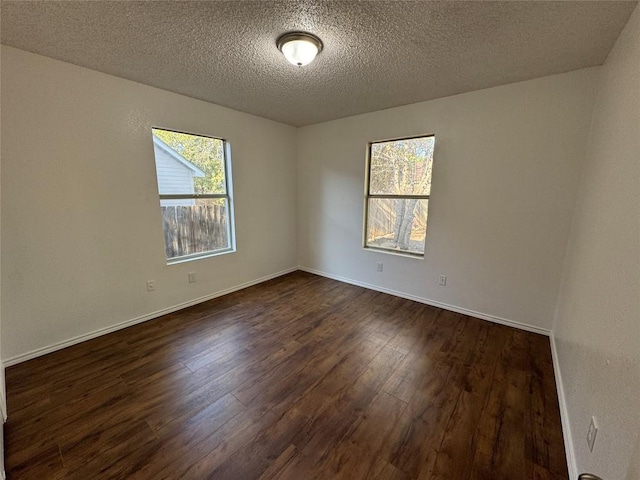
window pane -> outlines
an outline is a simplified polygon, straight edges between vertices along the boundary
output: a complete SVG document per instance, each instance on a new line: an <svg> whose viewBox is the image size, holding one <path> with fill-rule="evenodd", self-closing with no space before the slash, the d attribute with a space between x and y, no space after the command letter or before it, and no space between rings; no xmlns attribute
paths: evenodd
<svg viewBox="0 0 640 480"><path fill-rule="evenodd" d="M428 206L428 199L392 199L370 198L368 202L368 210L366 246L423 255L426 235Z"/></svg>
<svg viewBox="0 0 640 480"><path fill-rule="evenodd" d="M370 160L370 195L430 195L434 140L434 136L375 143L371 145Z"/></svg>
<svg viewBox="0 0 640 480"><path fill-rule="evenodd" d="M154 150L159 191L160 195L167 194L226 194L225 180L224 141L219 139L159 129L153 129Z"/></svg>
<svg viewBox="0 0 640 480"><path fill-rule="evenodd" d="M167 259L207 252L214 252L230 249L229 226L228 214L229 210L228 199L188 199L186 200L161 200L161 206Z"/></svg>

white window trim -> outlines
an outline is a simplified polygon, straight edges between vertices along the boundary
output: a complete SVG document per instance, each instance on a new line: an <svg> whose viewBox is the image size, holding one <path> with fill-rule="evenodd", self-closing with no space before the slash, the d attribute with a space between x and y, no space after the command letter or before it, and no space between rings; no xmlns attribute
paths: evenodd
<svg viewBox="0 0 640 480"><path fill-rule="evenodd" d="M367 246L367 236L369 216L369 199L376 198L387 199L423 199L430 200L430 195L378 195L370 193L371 163L371 151L372 145L396 141L422 138L435 137L435 134L426 134L372 141L367 144L364 197L363 234L362 248L365 250L415 259L424 260L426 252L426 234L422 253L415 253L387 248L371 246Z"/></svg>
<svg viewBox="0 0 640 480"><path fill-rule="evenodd" d="M173 265L236 252L235 227L235 215L232 182L231 155L231 150L229 141L223 138L214 136L187 132L163 127L158 127L154 126L152 129L152 137L157 138L153 134L153 130L161 130L208 138L223 141L223 159L225 182L225 188L226 194L159 194L159 200L184 199L227 199L228 208L227 231L227 236L229 240L229 247L217 250L212 250L180 256L167 258L165 254L165 260L167 265ZM166 247L163 234L163 244L166 252Z"/></svg>

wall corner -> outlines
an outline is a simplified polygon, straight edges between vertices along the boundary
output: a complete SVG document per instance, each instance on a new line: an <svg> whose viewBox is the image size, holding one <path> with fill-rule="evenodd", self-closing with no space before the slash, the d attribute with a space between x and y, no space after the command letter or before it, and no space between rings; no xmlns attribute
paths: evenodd
<svg viewBox="0 0 640 480"><path fill-rule="evenodd" d="M550 341L556 386L561 419L561 424L567 464L570 480L578 480L577 466L573 444L568 411L564 388L556 344L554 329L549 336Z"/></svg>

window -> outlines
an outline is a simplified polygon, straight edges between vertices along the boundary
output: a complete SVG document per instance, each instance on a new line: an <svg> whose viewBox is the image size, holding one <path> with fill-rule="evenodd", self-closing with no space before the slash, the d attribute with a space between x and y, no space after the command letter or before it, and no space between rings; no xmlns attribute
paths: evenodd
<svg viewBox="0 0 640 480"><path fill-rule="evenodd" d="M219 253L233 251L233 227L232 204L230 192L229 150L227 141L220 139L154 128L152 132L158 186L167 259L169 263Z"/></svg>
<svg viewBox="0 0 640 480"><path fill-rule="evenodd" d="M411 138L369 143L367 168L365 218L365 248L397 252L423 257L424 253L427 224L428 205L431 187L434 141L434 136L423 136Z"/></svg>

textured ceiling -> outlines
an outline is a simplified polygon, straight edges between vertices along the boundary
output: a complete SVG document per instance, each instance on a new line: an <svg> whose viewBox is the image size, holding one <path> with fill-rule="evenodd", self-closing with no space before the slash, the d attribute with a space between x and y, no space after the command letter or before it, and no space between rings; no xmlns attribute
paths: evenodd
<svg viewBox="0 0 640 480"><path fill-rule="evenodd" d="M629 17L637 2L595 1L431 2L371 1L298 1L281 2L259 1L208 2L150 1L1 1L1 43L289 124L299 126L567 71L602 64ZM305 30L320 36L325 47L314 63L302 68L291 66L274 46L278 36L290 30Z"/></svg>

